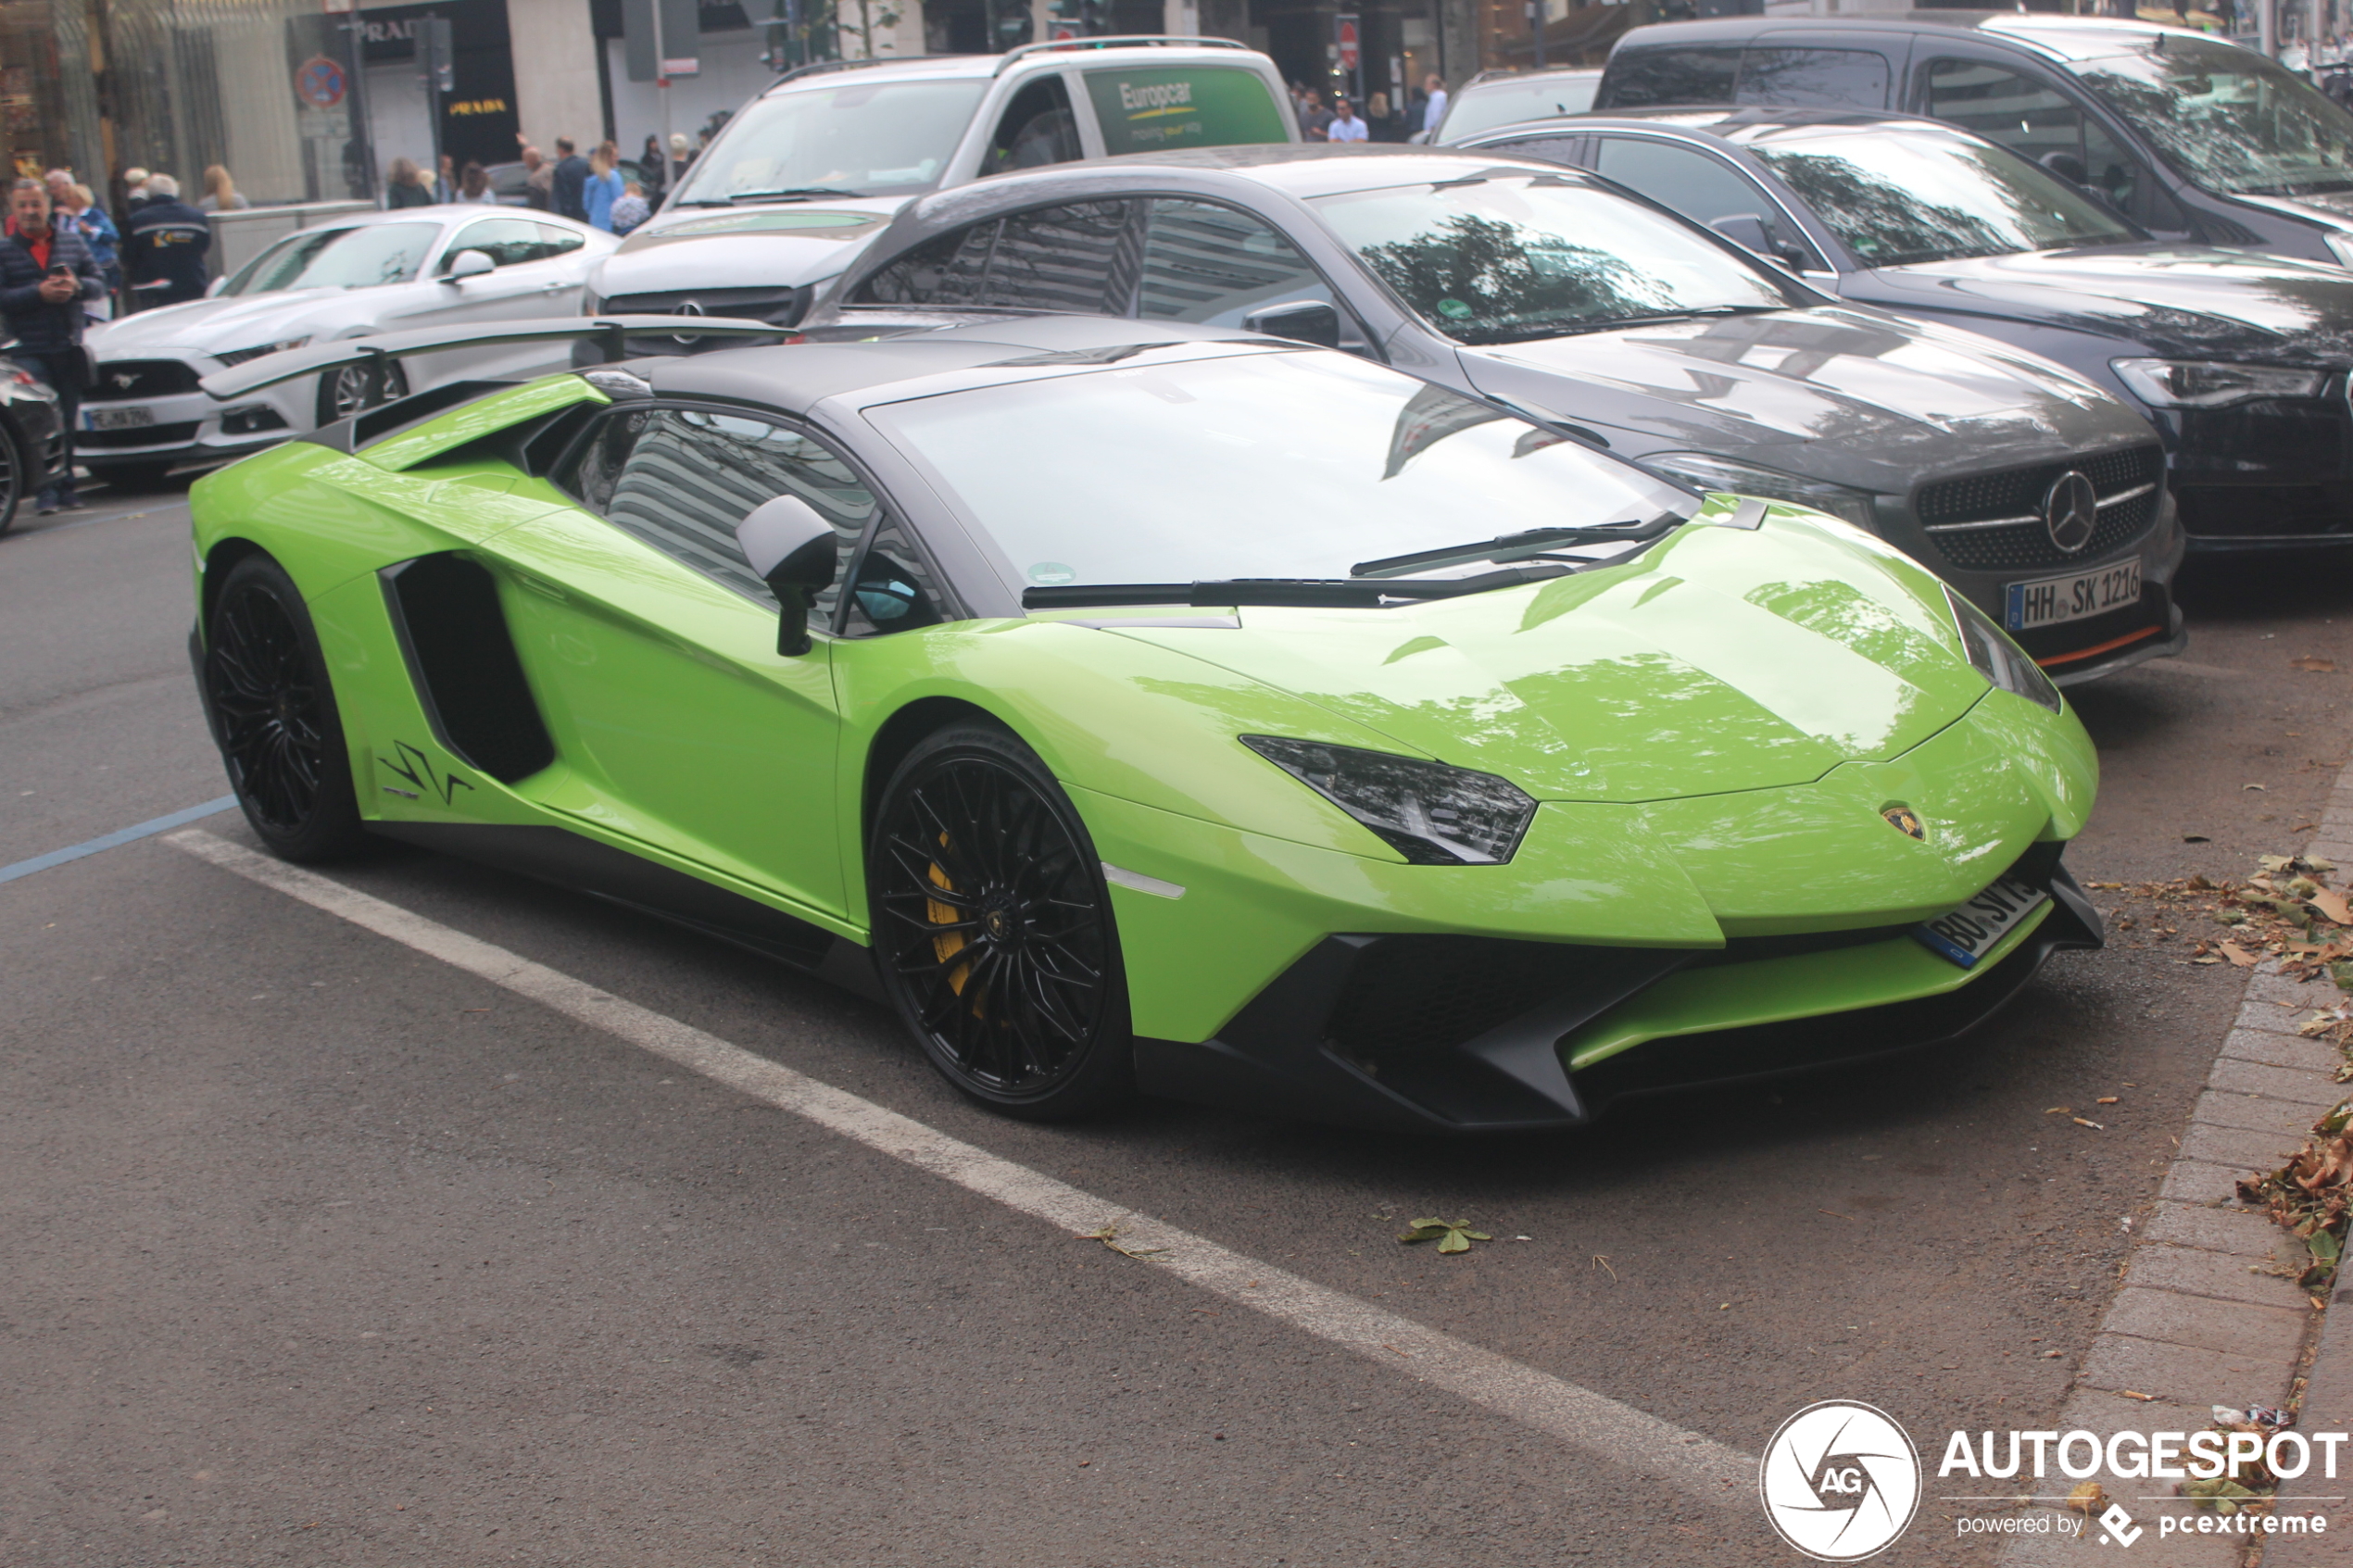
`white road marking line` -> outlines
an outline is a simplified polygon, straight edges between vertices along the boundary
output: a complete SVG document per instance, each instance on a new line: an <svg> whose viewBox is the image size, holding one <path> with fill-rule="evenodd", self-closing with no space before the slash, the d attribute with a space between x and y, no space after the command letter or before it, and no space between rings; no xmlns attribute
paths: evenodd
<svg viewBox="0 0 2353 1568"><path fill-rule="evenodd" d="M260 855L200 829L168 836L164 843L476 976L988 1198L1083 1236L1115 1223L1117 1248L1144 1263L1427 1384L1718 1506L1746 1511L1754 1495L1758 1460L1604 1396L1116 1205L753 1054L708 1033L333 880Z"/></svg>

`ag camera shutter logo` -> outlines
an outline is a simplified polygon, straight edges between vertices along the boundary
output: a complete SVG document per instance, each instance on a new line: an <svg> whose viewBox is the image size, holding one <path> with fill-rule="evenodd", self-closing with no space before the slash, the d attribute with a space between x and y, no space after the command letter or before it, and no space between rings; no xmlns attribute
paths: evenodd
<svg viewBox="0 0 2353 1568"><path fill-rule="evenodd" d="M1898 1538L1910 1523L1921 1496L1921 1467L1917 1449L1904 1430L1887 1414L1867 1404L1830 1399L1804 1408L1782 1424L1765 1449L1759 1471L1760 1497L1768 1520L1786 1542L1809 1558L1827 1562L1852 1562L1873 1556Z"/></svg>

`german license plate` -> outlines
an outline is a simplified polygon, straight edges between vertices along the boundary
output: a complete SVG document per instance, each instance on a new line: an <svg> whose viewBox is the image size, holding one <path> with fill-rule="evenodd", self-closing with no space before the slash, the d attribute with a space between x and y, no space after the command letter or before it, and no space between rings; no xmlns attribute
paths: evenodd
<svg viewBox="0 0 2353 1568"><path fill-rule="evenodd" d="M1914 928L1913 935L1923 945L1964 969L1970 969L2032 912L2051 899L2048 892L2006 875L1957 909Z"/></svg>
<svg viewBox="0 0 2353 1568"><path fill-rule="evenodd" d="M150 408L134 407L84 408L83 413L84 428L93 431L107 431L152 426L157 422Z"/></svg>
<svg viewBox="0 0 2353 1568"><path fill-rule="evenodd" d="M2006 629L2015 632L2071 621L2137 604L2142 593L2142 562L2136 558L2087 573L2009 583L2006 590Z"/></svg>

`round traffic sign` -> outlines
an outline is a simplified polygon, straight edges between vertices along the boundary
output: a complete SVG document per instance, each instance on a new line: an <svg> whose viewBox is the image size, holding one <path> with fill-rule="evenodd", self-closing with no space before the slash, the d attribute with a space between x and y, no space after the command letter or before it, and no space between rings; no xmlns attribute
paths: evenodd
<svg viewBox="0 0 2353 1568"><path fill-rule="evenodd" d="M1358 27L1354 20L1342 20L1339 26L1340 58L1342 70L1353 72L1357 68L1360 56Z"/></svg>
<svg viewBox="0 0 2353 1568"><path fill-rule="evenodd" d="M336 62L324 56L314 56L296 69L294 80L296 95L305 105L321 109L331 108L340 104L346 95L346 86L345 69Z"/></svg>

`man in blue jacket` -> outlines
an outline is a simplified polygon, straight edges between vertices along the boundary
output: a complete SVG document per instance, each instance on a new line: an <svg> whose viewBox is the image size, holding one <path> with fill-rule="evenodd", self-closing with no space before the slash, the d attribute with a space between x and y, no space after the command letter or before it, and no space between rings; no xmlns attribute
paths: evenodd
<svg viewBox="0 0 2353 1568"><path fill-rule="evenodd" d="M45 475L35 504L37 514L81 508L73 480L73 443L88 362L87 351L82 346L86 302L103 297L104 284L85 242L72 227L53 225L49 194L41 181L19 177L11 188L9 211L12 232L0 241L0 320L16 341L8 357L56 392L64 430L60 467L55 478Z"/></svg>
<svg viewBox="0 0 2353 1568"><path fill-rule="evenodd" d="M122 261L133 310L203 299L208 283L204 260L212 235L208 216L182 201L176 179L157 173L146 182L149 200L129 218L123 234Z"/></svg>
<svg viewBox="0 0 2353 1568"><path fill-rule="evenodd" d="M559 157L553 173L552 194L556 210L560 214L584 222L587 220L585 186L590 171L588 160L577 154L573 141L560 136L555 144Z"/></svg>

